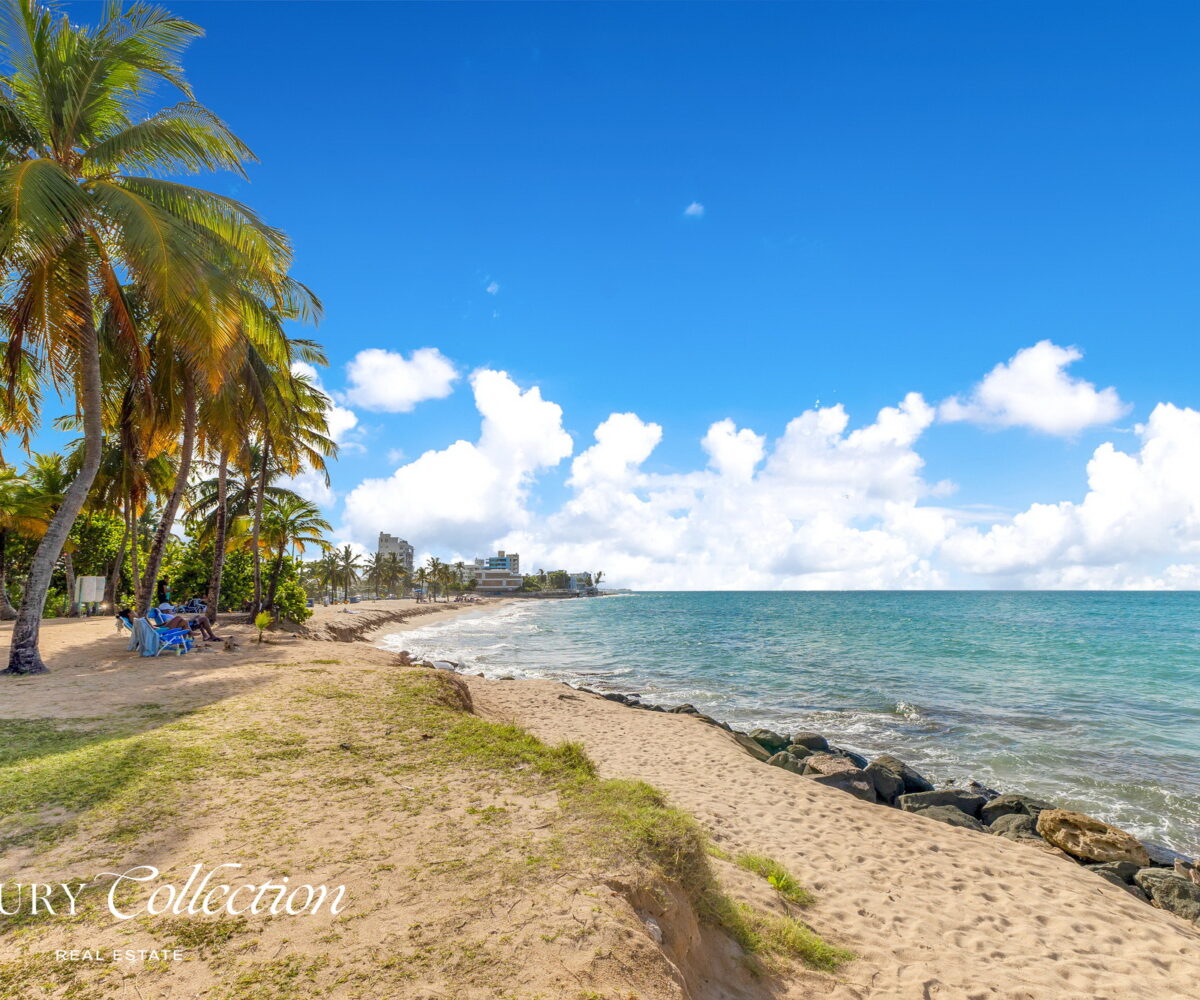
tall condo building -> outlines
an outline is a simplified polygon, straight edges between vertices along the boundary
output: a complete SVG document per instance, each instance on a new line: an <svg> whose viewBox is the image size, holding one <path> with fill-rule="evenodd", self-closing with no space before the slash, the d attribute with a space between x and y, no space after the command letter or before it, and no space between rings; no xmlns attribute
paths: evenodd
<svg viewBox="0 0 1200 1000"><path fill-rule="evenodd" d="M404 569L409 572L413 572L414 550L413 546L404 539L381 532L378 541L378 553L385 556L393 554L397 555L400 562Z"/></svg>

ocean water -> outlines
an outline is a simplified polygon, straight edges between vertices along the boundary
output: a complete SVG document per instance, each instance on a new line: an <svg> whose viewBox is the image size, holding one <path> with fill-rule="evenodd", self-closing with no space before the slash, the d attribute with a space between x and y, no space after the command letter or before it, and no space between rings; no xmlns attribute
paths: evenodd
<svg viewBox="0 0 1200 1000"><path fill-rule="evenodd" d="M1143 839L1192 856L1200 856L1200 593L927 592L637 593L582 600L524 602L442 621L384 640L385 647L459 661L471 672L559 679L601 691L622 691L668 706L686 702L739 728L813 729L866 756L890 751L938 782L975 779L1002 791L1024 791L1113 822Z"/></svg>

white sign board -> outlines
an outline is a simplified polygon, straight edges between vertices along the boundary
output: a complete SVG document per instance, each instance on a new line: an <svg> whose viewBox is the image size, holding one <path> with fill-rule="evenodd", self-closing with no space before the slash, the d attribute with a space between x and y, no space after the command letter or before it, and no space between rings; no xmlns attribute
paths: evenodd
<svg viewBox="0 0 1200 1000"><path fill-rule="evenodd" d="M106 578L102 576L81 576L76 578L76 601L81 604L101 602L104 598L104 593L106 582Z"/></svg>

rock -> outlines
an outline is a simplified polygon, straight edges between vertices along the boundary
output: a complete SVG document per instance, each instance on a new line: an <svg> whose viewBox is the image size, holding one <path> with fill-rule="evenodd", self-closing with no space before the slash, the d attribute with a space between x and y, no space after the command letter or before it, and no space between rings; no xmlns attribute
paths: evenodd
<svg viewBox="0 0 1200 1000"><path fill-rule="evenodd" d="M954 806L950 805L934 805L911 811L918 815L954 826L986 833L987 829L981 822Z"/></svg>
<svg viewBox="0 0 1200 1000"><path fill-rule="evenodd" d="M603 699L622 704L627 704L627 698L624 694L610 692L602 695Z"/></svg>
<svg viewBox="0 0 1200 1000"><path fill-rule="evenodd" d="M990 824L999 818L1006 815L1023 815L1032 817L1035 821L1043 810L1056 808L1051 804L1032 797L1020 794L1003 794L993 798L984 805L981 810L981 819L986 823Z"/></svg>
<svg viewBox="0 0 1200 1000"><path fill-rule="evenodd" d="M1134 877L1135 884L1145 892L1155 906L1173 913L1183 918L1200 924L1200 886L1187 879L1160 868L1144 867Z"/></svg>
<svg viewBox="0 0 1200 1000"><path fill-rule="evenodd" d="M661 712L666 712L666 710L663 706L654 704L642 706L650 711Z"/></svg>
<svg viewBox="0 0 1200 1000"><path fill-rule="evenodd" d="M712 717L702 713L697 713L694 717L708 724L724 728L724 724Z"/></svg>
<svg viewBox="0 0 1200 1000"><path fill-rule="evenodd" d="M1149 867L1150 859L1145 847L1130 834L1102 821L1077 812L1056 808L1041 811L1036 820L1037 831L1049 843L1082 860L1102 863L1113 861L1128 861L1143 867Z"/></svg>
<svg viewBox="0 0 1200 1000"><path fill-rule="evenodd" d="M864 773L868 775L872 781L878 801L888 805L894 805L898 797L904 793L904 784L902 779L894 772L875 763L865 766Z"/></svg>
<svg viewBox="0 0 1200 1000"><path fill-rule="evenodd" d="M731 735L735 742L750 754L760 761L765 762L773 755L763 748L761 744L749 737L747 734L734 731Z"/></svg>
<svg viewBox="0 0 1200 1000"><path fill-rule="evenodd" d="M918 772L902 761L893 756L885 754L877 757L874 763L898 775L904 783L904 791L909 794L933 790L933 785Z"/></svg>
<svg viewBox="0 0 1200 1000"><path fill-rule="evenodd" d="M667 710L671 713L680 714L700 714L696 708L689 703L686 703Z"/></svg>
<svg viewBox="0 0 1200 1000"><path fill-rule="evenodd" d="M1150 866L1173 869L1176 860L1188 860L1186 856L1162 845L1151 843L1144 844L1150 857Z"/></svg>
<svg viewBox="0 0 1200 1000"><path fill-rule="evenodd" d="M749 732L750 737L758 742L765 748L773 753L784 750L791 741L786 737L766 728L757 728Z"/></svg>
<svg viewBox="0 0 1200 1000"><path fill-rule="evenodd" d="M801 746L813 751L825 751L829 749L829 745L825 737L817 733L809 731L802 731L793 735L791 743L795 745Z"/></svg>
<svg viewBox="0 0 1200 1000"><path fill-rule="evenodd" d="M846 758L828 753L814 753L803 760L805 768L804 773L808 775L828 775L848 771L858 771L854 764Z"/></svg>
<svg viewBox="0 0 1200 1000"><path fill-rule="evenodd" d="M811 755L815 752L808 747L792 742L786 749L787 752L798 758L802 759Z"/></svg>
<svg viewBox="0 0 1200 1000"><path fill-rule="evenodd" d="M982 796L974 795L962 789L944 789L904 794L898 798L897 803L904 811L916 811L938 806L951 806L974 818L978 818L985 801Z"/></svg>
<svg viewBox="0 0 1200 1000"><path fill-rule="evenodd" d="M1125 884L1133 884L1134 877L1140 869L1136 864L1125 861L1117 861L1100 864L1095 864L1086 866L1092 871L1111 881L1115 880Z"/></svg>
<svg viewBox="0 0 1200 1000"><path fill-rule="evenodd" d="M1180 858L1174 861L1173 870L1175 874L1200 886L1200 864Z"/></svg>
<svg viewBox="0 0 1200 1000"><path fill-rule="evenodd" d="M966 790L974 794L982 796L985 800L990 801L998 797L1000 793L995 790L983 785L975 780L970 780L966 786Z"/></svg>
<svg viewBox="0 0 1200 1000"><path fill-rule="evenodd" d="M771 765L780 767L797 774L804 774L804 764L802 760L785 751L782 751L770 757L766 762Z"/></svg>
<svg viewBox="0 0 1200 1000"><path fill-rule="evenodd" d="M846 761L849 766L842 770L825 774L809 772L807 776L813 781L851 794L869 803L877 802L872 781L864 772ZM809 758L803 763L807 764L813 758Z"/></svg>
<svg viewBox="0 0 1200 1000"><path fill-rule="evenodd" d="M830 745L828 752L844 757L850 760L860 769L865 769L868 765L868 759L850 750Z"/></svg>
<svg viewBox="0 0 1200 1000"><path fill-rule="evenodd" d="M1012 840L1026 840L1031 839L1042 840L1036 829L1036 822L1034 818L1025 814L1010 813L999 817L989 825L989 833Z"/></svg>

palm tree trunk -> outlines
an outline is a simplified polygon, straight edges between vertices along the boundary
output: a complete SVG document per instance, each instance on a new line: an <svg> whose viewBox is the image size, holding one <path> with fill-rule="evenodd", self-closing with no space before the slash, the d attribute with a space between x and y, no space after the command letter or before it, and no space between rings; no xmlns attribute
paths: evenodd
<svg viewBox="0 0 1200 1000"><path fill-rule="evenodd" d="M144 616L153 600L155 587L163 558L167 541L187 485L194 448L197 417L197 407L194 382L190 373L185 371L183 378L184 410L183 433L178 471L173 488L162 511L147 558L138 599L139 612Z"/></svg>
<svg viewBox="0 0 1200 1000"><path fill-rule="evenodd" d="M132 590L136 600L136 596L140 588L139 564L140 540L138 532L138 519L131 499L128 515L131 527L131 576Z"/></svg>
<svg viewBox="0 0 1200 1000"><path fill-rule="evenodd" d="M116 593L119 583L129 539L129 521L127 513L124 519L124 529L121 542L113 568L106 582L104 597L104 604L109 608L115 611Z"/></svg>
<svg viewBox="0 0 1200 1000"><path fill-rule="evenodd" d="M6 576L7 566L7 549L8 529L0 529L0 620L14 620L18 614L12 605L7 592L7 580Z"/></svg>
<svg viewBox="0 0 1200 1000"><path fill-rule="evenodd" d="M227 528L227 501L228 449L222 446L219 460L217 494L218 502L215 517L213 562L207 597L207 615L213 625L217 622L224 563Z"/></svg>
<svg viewBox="0 0 1200 1000"><path fill-rule="evenodd" d="M62 555L63 561L68 604L67 609L67 617L78 617L79 613L78 603L75 598L75 577L72 552L66 551Z"/></svg>
<svg viewBox="0 0 1200 1000"><path fill-rule="evenodd" d="M276 592L278 583L281 573L285 547L281 546L274 561L272 568L265 607L268 609L273 609Z"/></svg>
<svg viewBox="0 0 1200 1000"><path fill-rule="evenodd" d="M22 675L36 674L48 672L39 652L40 621L52 575L69 533L85 502L100 465L103 445L103 429L101 419L101 380L99 346L93 315L91 296L85 281L79 346L80 366L80 394L84 435L84 456L79 472L65 493L62 504L52 517L33 557L24 593L12 633L9 663L4 673Z"/></svg>
<svg viewBox="0 0 1200 1000"><path fill-rule="evenodd" d="M263 608L262 592L260 538L261 525L268 474L270 443L269 437L264 436L261 460L261 469L256 495L252 537L253 575L254 586L252 607L250 615L251 619Z"/></svg>

